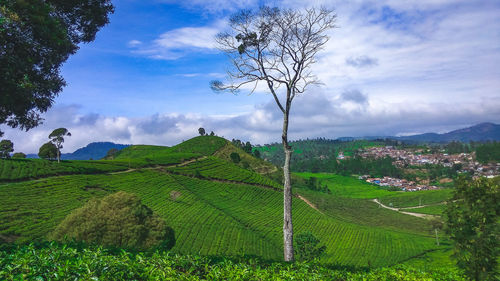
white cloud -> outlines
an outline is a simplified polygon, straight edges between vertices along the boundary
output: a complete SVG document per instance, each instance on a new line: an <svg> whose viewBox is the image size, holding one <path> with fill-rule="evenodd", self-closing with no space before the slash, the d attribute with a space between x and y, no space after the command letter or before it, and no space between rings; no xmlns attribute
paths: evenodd
<svg viewBox="0 0 500 281"><path fill-rule="evenodd" d="M131 40L127 43L128 47L133 48L135 48L143 44L142 43L142 42L138 40Z"/></svg>
<svg viewBox="0 0 500 281"><path fill-rule="evenodd" d="M135 144L174 145L197 135L197 128L202 127L228 139L236 138L250 141L257 144L261 144L280 141L282 122L282 116L273 101L256 107L250 112L237 115L216 116L191 113L166 113L134 118L124 117L103 116L94 114L80 114L78 106L56 106L45 115L46 120L41 126L26 132L8 128L1 128L5 133L4 138L14 141L15 150L27 153L36 153L41 145L48 141L48 136L54 128L65 127L73 134L65 140L63 152L71 152L94 141L111 141L116 143ZM293 139L321 137L334 138L346 136L376 136L403 135L416 132L443 132L483 122L498 122L500 118L500 100L495 98L478 100L467 104L456 104L451 101L444 103L421 103L410 107L403 103L379 103L368 100L360 93L353 90L334 97L319 89L297 98L292 108L289 137Z"/></svg>
<svg viewBox="0 0 500 281"><path fill-rule="evenodd" d="M218 20L209 26L191 27L183 27L165 32L150 43L132 52L134 53L144 55L154 59L173 60L180 58L191 52L207 52L215 53L216 46L215 41L215 36L225 28L226 22L223 20Z"/></svg>

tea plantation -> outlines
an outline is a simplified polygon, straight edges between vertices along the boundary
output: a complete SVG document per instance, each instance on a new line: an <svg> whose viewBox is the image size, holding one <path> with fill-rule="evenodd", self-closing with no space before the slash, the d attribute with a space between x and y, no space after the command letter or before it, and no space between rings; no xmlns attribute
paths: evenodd
<svg viewBox="0 0 500 281"><path fill-rule="evenodd" d="M306 264L292 264L273 263L282 259L282 235L283 197L280 184L260 174L227 161L216 152L222 149L230 150L232 144L221 138L203 135L170 148L151 146L133 146L123 149L114 160L98 161L76 161L57 163L49 162L52 168L46 170L55 171L68 163L97 163L98 173L77 171L68 175L45 174L43 179L0 183L0 241L22 244L46 240L49 233L73 210L81 206L92 197L100 197L119 191L133 193L140 197L142 202L163 218L175 230L176 244L169 254L155 253L154 257L160 265L156 271L152 269L153 261L131 253L111 254L100 248L73 249L51 245L28 250L31 246L23 246L0 253L0 279L15 279L19 276L45 276L50 271L42 265L49 252L57 252L61 260L61 266L54 260L54 270L61 270L53 279L64 279L72 274L83 274L73 278L89 278L96 275L103 280L110 277L96 264L87 266L92 255L110 263L109 272L117 271L129 266L130 277L124 270L123 280L133 276L171 276L180 276L185 279L208 278L229 278L230 271L244 279L254 279L261 275L278 280L309 275L334 280L348 280L372 274L402 274L413 269L393 269L365 272L336 271L326 267L311 267ZM445 248L450 246L436 246L427 221L378 207L370 198L390 196L396 193L379 189L351 178L325 174L320 176L327 184L331 194L297 188L293 203L294 232L299 233L309 231L319 238L326 251L316 262L325 266L341 266L353 268L374 268L395 265L431 251ZM230 260L245 255L272 262L264 266L261 261L253 265L251 260L236 264ZM178 254L227 257L220 263L214 263L207 258L191 256L178 256L176 263L172 257ZM81 271L80 266L94 267L88 273ZM75 256L72 260L63 265L66 256ZM433 273L417 272L422 278ZM34 269L30 264L38 262L40 266ZM286 269L292 272L279 273ZM455 276L453 272L445 276ZM401 202L414 202L409 199ZM20 173L17 168L11 170ZM435 280L453 280L444 278Z"/></svg>

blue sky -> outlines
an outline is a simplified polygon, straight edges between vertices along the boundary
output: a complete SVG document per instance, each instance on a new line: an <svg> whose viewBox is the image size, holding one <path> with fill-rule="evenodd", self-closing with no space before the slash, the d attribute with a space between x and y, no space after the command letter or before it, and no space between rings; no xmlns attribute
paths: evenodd
<svg viewBox="0 0 500 281"><path fill-rule="evenodd" d="M199 126L227 138L237 138L261 144L279 141L282 118L271 98L261 86L252 96L243 92L238 95L213 93L208 86L211 79L223 79L229 61L215 48L213 36L227 27L227 18L240 8L255 8L264 3L295 9L323 5L336 9L338 27L330 32L330 39L312 69L323 82L322 86L312 88L294 101L290 133L291 139L319 137L335 138L345 136L384 135L400 135L425 132L443 132L483 122L500 122L500 1L431 0L407 1L390 0L316 1L286 0L282 1L222 0L207 1L135 0L114 1L116 9L110 23L99 32L95 41L82 46L78 53L69 59L61 71L68 85L56 100L53 108L44 114L45 124L27 132L2 127L5 137L14 141L16 151L37 152L53 128L67 127L74 135L66 141L64 152L70 152L93 141L112 141L120 143L172 145L196 135Z"/></svg>

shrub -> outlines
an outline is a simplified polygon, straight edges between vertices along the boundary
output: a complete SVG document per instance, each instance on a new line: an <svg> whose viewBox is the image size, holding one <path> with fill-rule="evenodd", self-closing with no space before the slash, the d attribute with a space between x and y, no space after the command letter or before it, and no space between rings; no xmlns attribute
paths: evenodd
<svg viewBox="0 0 500 281"><path fill-rule="evenodd" d="M75 210L60 223L49 238L60 241L70 240L68 239L107 246L127 248L142 250L153 248L163 249L167 250L173 247L175 243L174 231L164 223L166 222L155 214L147 206L143 205L138 197L132 194L120 191L100 199L93 198L82 207Z"/></svg>
<svg viewBox="0 0 500 281"><path fill-rule="evenodd" d="M238 153L234 152L230 154L230 157L233 162L234 163L236 164L240 162L241 160L240 155Z"/></svg>
<svg viewBox="0 0 500 281"><path fill-rule="evenodd" d="M295 236L295 251L296 259L302 261L312 260L318 257L326 250L326 246L318 246L321 241L310 232L303 232Z"/></svg>

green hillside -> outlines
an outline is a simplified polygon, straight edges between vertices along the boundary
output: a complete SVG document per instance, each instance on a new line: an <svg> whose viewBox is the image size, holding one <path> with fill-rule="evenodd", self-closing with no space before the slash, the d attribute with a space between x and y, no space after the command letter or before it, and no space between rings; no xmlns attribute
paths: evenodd
<svg viewBox="0 0 500 281"><path fill-rule="evenodd" d="M92 174L118 171L127 169L128 164L120 161L86 161L66 160L61 162L38 159L0 159L0 182L22 180L29 179L33 179L50 176L70 174Z"/></svg>
<svg viewBox="0 0 500 281"><path fill-rule="evenodd" d="M227 149L228 141L217 137L204 136L192 139L170 148L153 146L132 146L123 150L114 161L101 161L118 165L138 163L135 168L117 173L81 174L48 177L43 179L0 184L0 240L22 243L37 240L44 240L60 221L74 209L81 206L93 196L101 197L121 190L136 194L156 213L163 217L175 232L178 241L173 249L175 253L210 255L255 255L265 259L280 260L282 256L282 235L283 197L280 184L262 175L227 161L221 150ZM330 189L339 191L328 195L324 193L299 191L293 201L294 233L310 231L326 246L326 252L321 258L321 262L352 266L383 266L395 264L436 248L432 236L428 234L425 220L378 208L374 203L365 199L375 195L391 193L349 178L324 175ZM250 159L254 165L270 166L257 159ZM351 199L340 201L340 194ZM314 204L300 199L299 194Z"/></svg>

